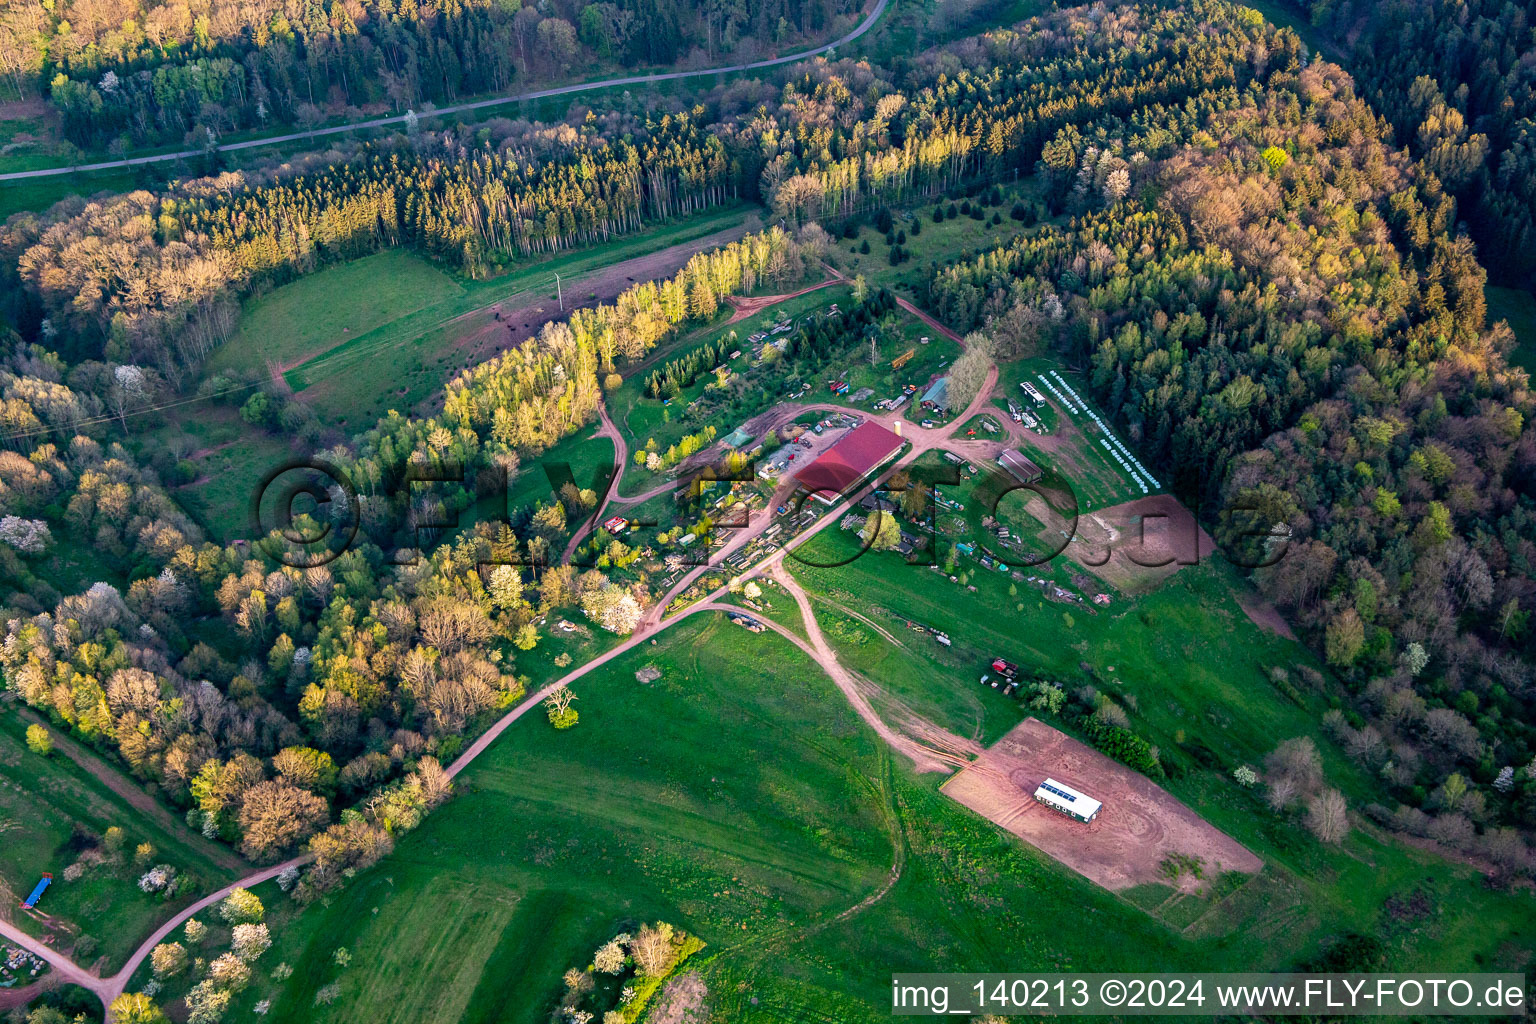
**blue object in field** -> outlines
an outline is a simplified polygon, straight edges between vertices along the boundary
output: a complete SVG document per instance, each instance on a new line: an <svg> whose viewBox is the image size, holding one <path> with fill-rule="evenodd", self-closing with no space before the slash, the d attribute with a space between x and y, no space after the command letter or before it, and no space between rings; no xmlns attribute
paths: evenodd
<svg viewBox="0 0 1536 1024"><path fill-rule="evenodd" d="M51 883L52 879L52 874L44 874L31 894L22 905L22 909L30 909L35 906L41 896Z"/></svg>

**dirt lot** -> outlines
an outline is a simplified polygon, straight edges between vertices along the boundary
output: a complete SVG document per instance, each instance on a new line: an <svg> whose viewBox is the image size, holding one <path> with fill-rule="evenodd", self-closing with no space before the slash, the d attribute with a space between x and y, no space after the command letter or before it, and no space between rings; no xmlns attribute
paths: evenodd
<svg viewBox="0 0 1536 1024"><path fill-rule="evenodd" d="M1122 592L1135 593L1151 590L1182 567L1214 556L1214 542L1189 512L1171 495L1159 494L1080 515L1075 538L1064 554L1086 567Z"/></svg>
<svg viewBox="0 0 1536 1024"><path fill-rule="evenodd" d="M1206 879L1231 869L1256 874L1262 861L1147 778L1032 717L1023 722L942 787L943 792L1091 880L1113 891L1148 883L1169 883L1160 869L1165 858L1174 853L1203 858ZM1031 794L1048 775L1102 801L1103 809L1093 823L1081 824L1035 802Z"/></svg>

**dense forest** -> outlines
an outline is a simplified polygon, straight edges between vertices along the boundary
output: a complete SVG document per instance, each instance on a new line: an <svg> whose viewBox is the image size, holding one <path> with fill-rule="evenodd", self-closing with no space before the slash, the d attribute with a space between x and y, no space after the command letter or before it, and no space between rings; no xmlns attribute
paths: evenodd
<svg viewBox="0 0 1536 1024"><path fill-rule="evenodd" d="M1074 8L914 57L898 76L854 61L818 62L786 86L643 124L597 122L561 133L403 136L266 176L231 174L12 218L0 238L16 326L0 367L0 558L8 588L0 656L7 684L191 809L194 822L267 861L306 843L320 855L304 891L315 892L379 853L446 791L441 769L484 716L522 695L517 653L540 613L577 605L601 628L626 633L651 595L642 583L562 566L532 575L595 498L572 485L525 520L465 530L410 559L395 559L412 501L400 484L410 466L462 466L465 483L440 489L448 507L463 508L594 415L603 386L681 325L713 316L723 295L798 281L826 243L811 224L901 200L1035 175L1051 218L996 248L932 270L923 299L954 327L986 331L1000 359L1051 350L1090 373L1093 390L1144 455L1180 486L1258 515L1211 522L1229 551L1284 553L1256 578L1324 653L1343 685L1301 675L1336 703L1328 723L1346 750L1383 778L1380 819L1523 871L1530 860L1516 828L1536 830L1531 611L1536 608L1536 404L1524 374L1507 367L1508 332L1485 325L1482 269L1442 176L1393 144L1393 129L1338 67L1310 61L1296 37L1239 6L1196 0L1178 8L1128 4ZM328 565L297 569L262 557L269 545L211 545L114 439L136 408L189 387L250 289L385 246L405 246L471 275L527 253L576 246L732 197L760 198L799 231L768 229L544 329L534 340L455 377L436 416L393 415L323 455L353 479L364 542ZM90 545L126 583L54 590L38 569L54 544Z"/></svg>
<svg viewBox="0 0 1536 1024"><path fill-rule="evenodd" d="M1458 200L1479 247L1482 261L1498 281L1527 288L1536 287L1536 62L1536 5L1527 0L1389 0L1299 0L1317 26L1346 42L1362 92L1395 127L1395 142L1409 148Z"/></svg>
<svg viewBox="0 0 1536 1024"><path fill-rule="evenodd" d="M1092 388L1142 451L1166 467L1188 501L1204 494L1220 539L1257 572L1260 587L1312 636L1351 694L1328 722L1348 751L1383 777L1398 806L1374 809L1386 823L1457 845L1477 846L1507 870L1525 865L1524 851L1499 826L1536 827L1536 793L1526 769L1536 752L1531 664L1536 652L1530 614L1536 607L1536 405L1526 375L1504 361L1513 341L1506 327L1485 327L1484 274L1439 176L1392 146L1391 127L1361 99L1339 69L1319 65L1270 73L1262 83L1199 97L1156 125L1116 115L1065 127L1046 145L1038 170L1049 203L1069 218L933 274L928 297L936 311L959 327L983 327L1006 357L1053 350L1089 371Z"/></svg>
<svg viewBox="0 0 1536 1024"><path fill-rule="evenodd" d="M520 0L402 0L336 0L330 4L243 0L185 3L180 0L4 0L0 5L0 74L16 92L44 92L62 116L66 138L93 148L117 138L122 146L205 140L228 131L274 125L312 125L330 111L389 108L397 113L569 75L576 69L604 65L631 68L671 64L681 59L750 58L830 31L840 17L858 12L853 0L775 0L752 4L721 2L693 5L667 0L561 0L525 6Z"/></svg>

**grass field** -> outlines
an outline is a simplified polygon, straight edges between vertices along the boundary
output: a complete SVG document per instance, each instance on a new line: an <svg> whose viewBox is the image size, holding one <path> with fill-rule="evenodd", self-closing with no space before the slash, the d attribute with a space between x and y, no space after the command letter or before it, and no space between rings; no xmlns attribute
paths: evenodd
<svg viewBox="0 0 1536 1024"><path fill-rule="evenodd" d="M745 207L731 207L574 252L520 264L506 274L483 281L457 280L461 290L439 299L426 301L371 329L355 331L334 342L321 354L287 370L286 381L325 421L355 428L366 426L392 408L406 411L436 394L451 377L471 361L460 345L465 328L458 318L495 303L543 302L550 313L556 312L554 273L564 276L567 302L584 301L590 288L583 283L586 275L595 275L614 264L697 239L746 223L750 215ZM287 288L306 285L336 296L341 318L358 318L373 304L369 290L348 290L331 285L328 276L350 269L343 265L325 270ZM282 288L256 303L282 301ZM419 258L401 254L400 259L420 262Z"/></svg>
<svg viewBox="0 0 1536 1024"><path fill-rule="evenodd" d="M1490 287L1485 288L1489 323L1506 319L1516 336L1517 346L1510 360L1536 375L1536 297L1529 292L1517 289Z"/></svg>
<svg viewBox="0 0 1536 1024"><path fill-rule="evenodd" d="M211 538L223 542L250 536L250 506L265 475L291 462L294 457L289 440L246 423L237 414L237 404L245 395L239 394L235 405L218 405L202 402L169 410L171 419L154 430L135 435L133 439L138 456L146 461L158 450L172 444L183 451L195 474L194 479L171 489L179 505L191 515Z"/></svg>
<svg viewBox="0 0 1536 1024"><path fill-rule="evenodd" d="M999 385L1004 394L1048 428L1050 434L1021 446L1023 451L1042 468L1054 469L1074 491L1081 509L1097 509L1145 496L1141 488L1104 447L1102 429L1085 411L1068 412L1059 399L1038 377L1043 373L1054 383L1053 370L1107 423L1110 419L1090 399L1085 378L1052 359L1039 356L1000 366ZM1047 398L1045 409L1035 407L1018 385L1027 380ZM1135 448L1129 438L1117 432L1116 436L1135 455ZM1146 493L1157 493L1159 489L1151 489Z"/></svg>
<svg viewBox="0 0 1536 1024"><path fill-rule="evenodd" d="M208 372L259 370L272 361L285 367L318 359L335 346L380 327L414 311L462 296L466 289L441 269L404 250L390 249L309 275L245 305L236 336L217 351L208 364Z"/></svg>
<svg viewBox="0 0 1536 1024"><path fill-rule="evenodd" d="M54 882L38 904L47 921L18 910L7 909L12 921L33 935L51 936L58 949L73 950L76 960L88 964L101 957L114 969L172 909L230 876L182 840L130 805L58 750L44 759L25 747L25 724L9 711L0 721L0 891L7 908L14 908L29 893L43 872L53 873ZM139 890L136 882L140 873L130 862L135 847L146 841L158 850L153 863L171 863L186 880L185 897L168 904ZM93 861L106 830L115 825L126 832L125 862ZM77 881L66 880L64 869L81 858L89 866Z"/></svg>
<svg viewBox="0 0 1536 1024"><path fill-rule="evenodd" d="M277 942L262 964L291 963L296 973L284 984L261 977L235 1009L273 997L271 1021L544 1021L559 995L561 971L590 962L591 950L613 932L661 916L710 943L695 963L719 1019L741 1022L886 1019L891 971L1012 969L1226 969L1292 966L1350 927L1379 927L1388 935L1392 968L1522 968L1536 939L1523 897L1488 892L1473 873L1358 832L1340 851L1327 853L1295 829L1267 824L1252 795L1186 773L1169 787L1270 862L1265 872L1239 889L1221 888L1188 900L1152 885L1120 898L1096 888L937 793L938 776L916 776L889 757L817 668L774 634L752 635L705 613L577 683L581 724L557 734L536 714L520 722L460 779L457 797L401 842L395 854L326 901L300 913L271 887L264 892ZM1193 673L1189 691L1141 674L1197 656L1156 637L1178 632L1180 614L1207 636L1233 632L1235 607L1220 608L1222 580L1212 577L1148 603L1149 627L1133 613L1093 631L1149 702L1168 700L1192 735L1226 731L1243 752L1267 750L1277 736L1310 729L1311 716L1259 686L1254 666L1299 653L1246 633L1232 666ZM974 679L919 652L909 668L905 655L856 665L925 711L956 725L965 715ZM1003 642L1010 634L993 594L975 607L924 585L887 591L892 608L914 607L973 642ZM987 692L981 734L989 739L1021 714ZM1382 909L1386 898L1417 893L1431 909L1406 922ZM332 1007L315 1007L315 992L335 980L341 993ZM660 682L640 685L633 674L648 663L664 670ZM1062 644L1061 628L1041 622L1039 645ZM862 561L839 578L860 593ZM824 582L803 569L796 574L827 595ZM1217 706L1228 720L1220 726L1204 719ZM351 967L336 966L339 947L351 953ZM870 577L892 583L889 566ZM893 862L900 877L885 890Z"/></svg>
<svg viewBox="0 0 1536 1024"><path fill-rule="evenodd" d="M888 261L891 248L870 222L861 224L855 239L838 238L833 254L838 267L850 277L860 273L872 284L912 292L932 273L930 264L935 261L941 266L1004 244L1027 228L1008 216L1015 201L1022 199L1027 203L1037 199L1037 188L1032 179L1002 183L1002 202L995 206L984 205L985 194L969 198L971 204L980 204L986 213L984 222L963 214L938 224L931 218L935 204L947 209L951 201L948 197L893 210L894 230L907 234L902 247L910 252L910 258L894 266ZM993 213L1002 215L1001 224L992 224ZM911 230L914 219L921 224L917 235ZM866 241L870 247L870 253L859 252ZM957 207L962 200L954 200Z"/></svg>
<svg viewBox="0 0 1536 1024"><path fill-rule="evenodd" d="M1203 907L1173 899L1173 891L1139 894L1141 904L1195 936L1222 934L1242 925L1244 939L1234 940L1232 963L1278 967L1302 958L1331 929L1351 920L1367 932L1387 895L1421 886L1440 895L1448 921L1397 950L1404 962L1473 964L1491 961L1500 945L1491 934L1477 937L1476 915L1486 913L1514 936L1519 957L1531 958L1536 934L1521 918L1516 897L1488 896L1472 871L1444 863L1359 826L1338 852L1323 848L1229 780L1238 764L1256 765L1282 738L1312 734L1322 750L1329 781L1344 791L1356 809L1375 795L1375 783L1354 769L1316 729L1325 702L1312 694L1300 708L1268 679L1268 669L1316 663L1301 645L1262 630L1247 618L1235 598L1243 584L1219 561L1183 569L1158 591L1094 614L1011 593L1006 578L982 572L972 576L977 592L887 555L871 554L832 570L787 562L819 604L830 600L883 624L903 639L905 651L851 638L846 627L823 628L843 660L940 724L987 743L1027 712L975 683L992 657L1001 656L1071 688L1089 681L1135 709L1133 727L1160 748L1170 791L1262 857L1270 866L1259 878ZM841 547L857 547L847 536L828 530L813 541L807 557L831 562ZM942 648L918 633L901 634L900 623L907 618L947 630L955 646Z"/></svg>
<svg viewBox="0 0 1536 1024"><path fill-rule="evenodd" d="M504 495L488 495L460 515L458 529L466 529L481 521L499 522L511 520L520 509L530 509L539 503L548 504L555 500L555 491L545 467L558 471L558 467L568 466L579 487L599 489L595 485L600 475L614 470L615 447L606 437L592 437L592 427L584 427L538 456L522 463Z"/></svg>

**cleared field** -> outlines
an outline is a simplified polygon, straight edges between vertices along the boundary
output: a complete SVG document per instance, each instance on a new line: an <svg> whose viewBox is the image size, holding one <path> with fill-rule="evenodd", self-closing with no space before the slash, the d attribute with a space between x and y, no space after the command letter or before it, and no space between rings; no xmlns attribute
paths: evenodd
<svg viewBox="0 0 1536 1024"><path fill-rule="evenodd" d="M554 274L562 274L565 308L612 299L633 281L670 276L696 251L720 245L745 233L756 219L743 207L730 207L585 249L517 264L506 274L483 281L461 281L462 292L420 307L368 331L350 334L316 357L287 368L282 377L325 421L354 427L367 426L390 409L413 410L435 403L446 381L456 373L534 335L545 321L561 316ZM353 305L370 301L365 291L350 298Z"/></svg>
<svg viewBox="0 0 1536 1024"><path fill-rule="evenodd" d="M1160 489L1154 486L1144 492L1138 482L1138 474L1120 462L1105 427L1092 416L1096 412L1105 425L1110 419L1089 399L1085 378L1049 358L1032 358L1000 366L999 385L1004 399L1011 399L1044 425L1048 433L1031 432L1019 449L1044 468L1055 470L1075 495L1080 509L1098 509L1143 497ZM1036 407L1019 385L1027 381L1046 398L1045 408ZM1133 457L1137 453L1129 438L1114 436Z"/></svg>
<svg viewBox="0 0 1536 1024"><path fill-rule="evenodd" d="M1254 874L1263 866L1259 859L1144 776L1034 718L1028 718L942 787L944 793L1111 891L1161 882L1163 862L1174 855L1198 859L1214 874L1232 871ZM1103 802L1102 810L1092 823L1079 823L1036 802L1031 794L1049 776Z"/></svg>
<svg viewBox="0 0 1536 1024"><path fill-rule="evenodd" d="M954 202L957 207L963 201L979 206L986 214L982 222L962 214L937 224L931 217L935 204L946 210L952 201L943 197L893 211L893 231L906 234L906 241L897 243L911 254L909 258L892 266L886 237L867 222L860 225L856 238L839 238L832 256L846 276L863 275L870 283L915 292L931 272L930 263L935 261L942 265L960 258L963 254L986 250L1003 244L1027 229L1009 216L1012 205L1020 199L1030 203L1037 196L1033 181L1006 184L1001 203L994 206L985 205L985 194ZM920 223L918 234L911 231L914 219ZM992 224L993 214L1001 215L1001 223ZM867 254L861 251L865 242L871 247Z"/></svg>
<svg viewBox="0 0 1536 1024"><path fill-rule="evenodd" d="M191 480L172 489L175 498L212 539L223 542L250 536L250 506L265 475L289 463L294 457L289 441L252 426L239 418L235 407L198 404L179 411L176 421L139 439L140 458L148 458L156 447L172 444L186 451L186 459L195 474Z"/></svg>
<svg viewBox="0 0 1536 1024"><path fill-rule="evenodd" d="M501 886L445 873L428 880L415 900L384 900L372 924L378 935L392 937L357 970L341 974L341 1003L353 1007L373 1002L376 1013L367 1019L382 1022L448 1021L460 1020L475 994L485 966L495 952L502 933L518 909L519 900ZM423 965L433 966L432 984L420 984ZM378 993L388 993L387 1001L376 1001Z"/></svg>

